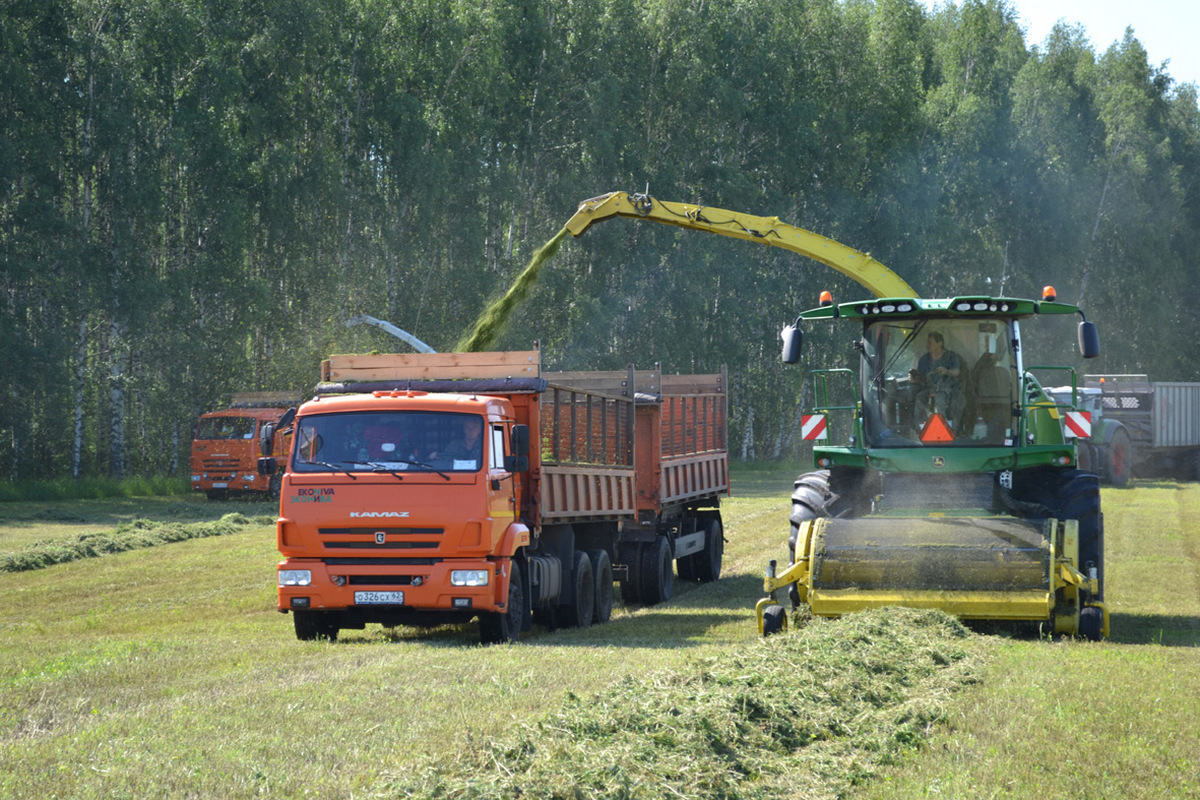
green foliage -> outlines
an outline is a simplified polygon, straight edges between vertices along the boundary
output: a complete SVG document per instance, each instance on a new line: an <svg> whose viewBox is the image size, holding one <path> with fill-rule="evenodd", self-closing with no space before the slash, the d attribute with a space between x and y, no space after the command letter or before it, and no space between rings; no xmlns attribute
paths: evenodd
<svg viewBox="0 0 1200 800"><path fill-rule="evenodd" d="M1198 370L1189 348L1162 345L1197 338L1200 252L1200 119L1194 87L1175 87L1132 36L1098 55L1081 29L1058 27L1044 43L1026 43L1005 0L968 0L927 11L917 0L742 0L725 4L619 0L321 0L216 6L206 1L19 0L0 10L0 249L7 300L0 310L0 463L8 480L183 473L193 421L241 390L308 390L328 353L397 349L384 332L342 323L362 312L387 320L443 351L460 345L493 300L519 284L527 294L489 332L489 346L524 349L537 339L551 368L612 368L658 361L670 372L730 367L733 437L759 458L792 455L800 370L782 371L775 357L778 328L826 288L847 299L862 288L802 258L692 233L616 221L564 246L534 284L524 266L582 200L616 188L779 217L872 253L927 295L990 291L1034 296L1046 282L1105 322L1102 370L1185 380ZM813 361L841 361L845 347L823 333L810 337ZM1033 332L1032 350L1065 355L1070 344Z"/></svg>

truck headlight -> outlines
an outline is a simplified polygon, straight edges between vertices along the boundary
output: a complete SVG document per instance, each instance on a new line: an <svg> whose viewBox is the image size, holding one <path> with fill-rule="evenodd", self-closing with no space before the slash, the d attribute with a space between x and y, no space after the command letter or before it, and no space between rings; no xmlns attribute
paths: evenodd
<svg viewBox="0 0 1200 800"><path fill-rule="evenodd" d="M454 586L486 586L489 582L489 570L451 570L451 584Z"/></svg>
<svg viewBox="0 0 1200 800"><path fill-rule="evenodd" d="M289 570L278 570L278 582L280 586L307 586L311 584L311 570Z"/></svg>

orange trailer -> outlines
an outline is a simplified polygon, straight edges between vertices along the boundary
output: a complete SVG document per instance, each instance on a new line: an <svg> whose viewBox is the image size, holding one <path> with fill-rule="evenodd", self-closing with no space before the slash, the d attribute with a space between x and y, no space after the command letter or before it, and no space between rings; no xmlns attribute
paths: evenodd
<svg viewBox="0 0 1200 800"><path fill-rule="evenodd" d="M681 580L710 581L719 578L724 540L718 502L728 491L726 375L661 376L660 370L543 374L538 350L520 352L335 356L325 362L315 399L299 407L292 426L294 446L286 465L269 455L259 461L262 473L283 473L277 540L284 559L278 566L278 609L292 614L298 638L334 638L340 630L369 624L430 626L478 619L483 642L514 641L535 622L551 628L608 621L617 580L626 603L653 604L670 599L676 566Z"/></svg>

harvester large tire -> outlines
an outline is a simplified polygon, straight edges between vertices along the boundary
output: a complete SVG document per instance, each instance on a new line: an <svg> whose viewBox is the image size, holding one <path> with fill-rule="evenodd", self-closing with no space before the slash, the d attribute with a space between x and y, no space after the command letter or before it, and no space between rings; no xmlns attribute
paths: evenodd
<svg viewBox="0 0 1200 800"><path fill-rule="evenodd" d="M1089 562L1097 568L1099 592L1094 599L1103 601L1105 578L1104 564L1103 517L1101 512L1099 479L1096 475L1076 470L1070 470L1062 473L1053 510L1056 517L1064 520L1073 519L1078 521L1079 550L1080 563L1076 567L1085 572Z"/></svg>
<svg viewBox="0 0 1200 800"><path fill-rule="evenodd" d="M796 555L795 551L799 528L806 521L829 516L827 507L831 497L829 485L830 474L827 469L803 474L795 480L793 493L791 499L792 504L790 533L788 543L790 558L794 561Z"/></svg>
<svg viewBox="0 0 1200 800"><path fill-rule="evenodd" d="M1094 471L1099 471L1102 465L1103 475L1112 486L1123 487L1127 485L1130 479L1132 471L1132 442L1128 431L1122 426L1117 426L1113 430L1104 450L1106 455L1105 464L1101 465L1095 465Z"/></svg>

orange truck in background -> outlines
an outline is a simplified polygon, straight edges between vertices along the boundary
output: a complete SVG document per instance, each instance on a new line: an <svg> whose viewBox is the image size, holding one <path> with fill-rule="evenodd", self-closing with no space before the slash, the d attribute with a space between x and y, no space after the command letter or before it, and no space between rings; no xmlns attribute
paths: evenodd
<svg viewBox="0 0 1200 800"><path fill-rule="evenodd" d="M659 370L607 372L542 373L538 350L514 352L334 356L324 363L316 397L300 406L292 423L293 448L287 460L265 453L258 466L267 476L283 472L276 543L285 560L278 564L278 611L291 614L298 639L334 639L342 629L363 629L367 624L427 626L477 621L483 643L515 641L535 623L548 627L584 627L609 620L617 581L625 604L653 605L670 599L676 570L683 581L707 582L719 578L724 545L719 499L728 493L726 374L666 376Z"/></svg>
<svg viewBox="0 0 1200 800"><path fill-rule="evenodd" d="M202 414L195 428L190 457L191 485L193 491L204 491L210 500L222 500L234 495L278 496L279 480L257 473L257 462L263 447L261 440L266 424L273 424L272 431L279 429L284 416L295 409L299 397L294 393L270 392L235 394L228 408ZM269 443L272 454L283 456L290 447L290 437L273 435Z"/></svg>

